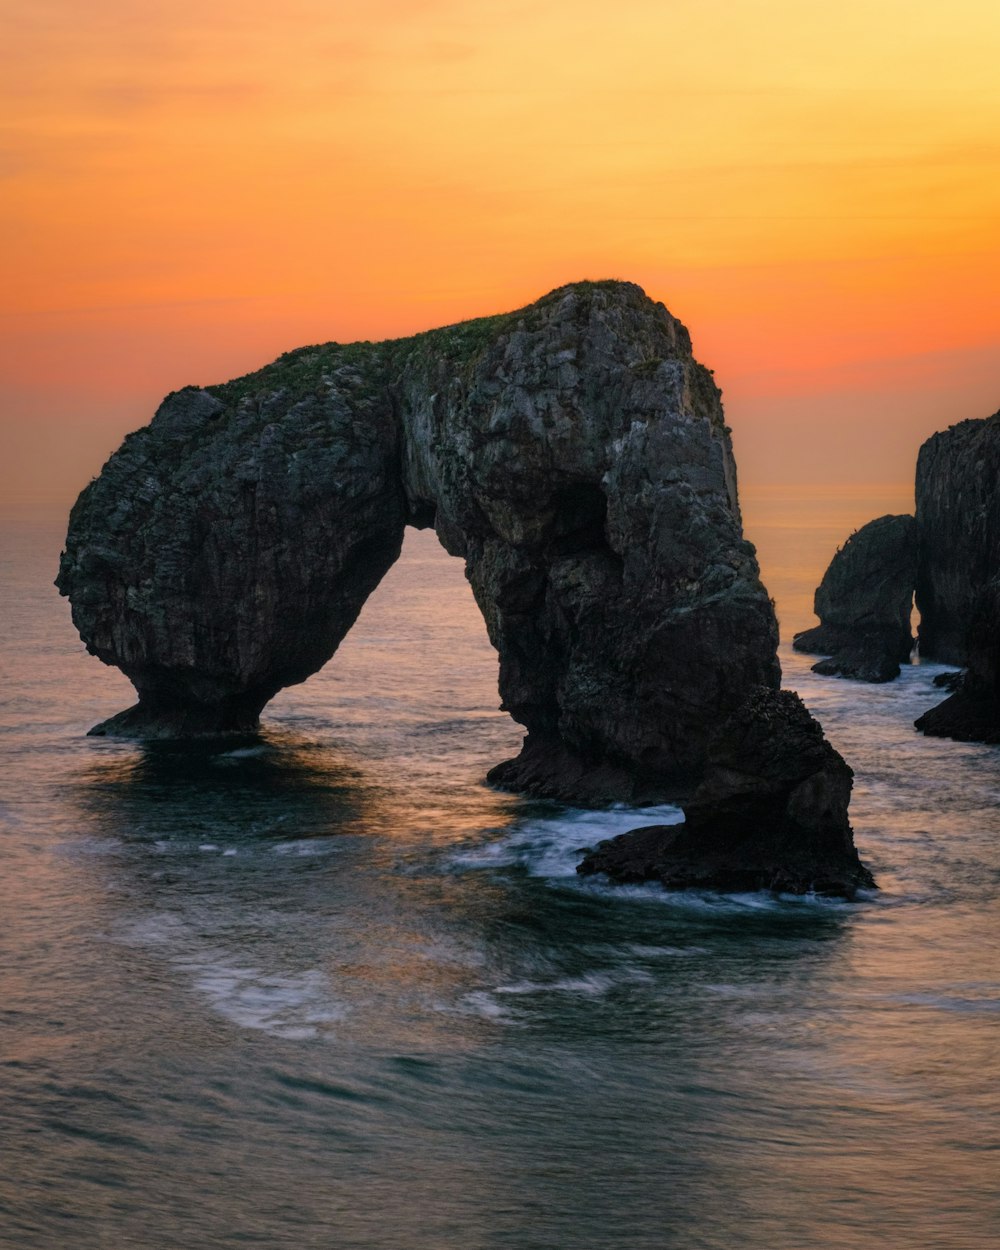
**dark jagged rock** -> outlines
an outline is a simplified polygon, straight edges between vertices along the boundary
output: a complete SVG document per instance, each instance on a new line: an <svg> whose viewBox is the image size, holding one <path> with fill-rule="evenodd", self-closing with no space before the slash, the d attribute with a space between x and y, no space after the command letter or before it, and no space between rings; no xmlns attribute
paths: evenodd
<svg viewBox="0 0 1000 1250"><path fill-rule="evenodd" d="M1000 571L1000 412L984 420L966 420L928 438L919 450L916 474L916 495L919 554L916 599L921 616L919 631L920 652L923 657L961 666L971 662L969 628L985 589Z"/></svg>
<svg viewBox="0 0 1000 1250"><path fill-rule="evenodd" d="M262 707L281 688L304 680L328 659L350 628L371 591L400 553L406 504L399 479L399 437L388 397L368 394L358 373L342 365L323 388L306 395L263 389L253 402L234 404L226 393L187 388L166 398L149 426L130 435L73 509L58 585L72 600L74 619L91 653L125 672L138 690L139 703L91 732L142 737L180 737L255 730Z"/></svg>
<svg viewBox="0 0 1000 1250"><path fill-rule="evenodd" d="M966 741L1000 742L1000 481L1000 412L984 420L967 420L929 438L920 449L917 465L916 490L920 553L916 601L921 614L919 637L921 655L941 662L968 666L961 682L948 699L919 718L915 726L926 734Z"/></svg>
<svg viewBox="0 0 1000 1250"><path fill-rule="evenodd" d="M969 667L963 674L946 674L941 676L957 679L948 687L953 693L943 702L916 719L915 726L928 736L945 737L961 741L1000 743L1000 576L981 587L972 609L966 632L966 649Z"/></svg>
<svg viewBox="0 0 1000 1250"><path fill-rule="evenodd" d="M189 388L168 398L148 427L130 436L74 507L58 581L89 650L131 677L140 703L97 731L172 736L250 729L277 689L305 679L331 657L371 591L397 556L405 524L433 526L447 550L461 557L499 658L502 704L528 731L522 755L493 771L492 780L509 788L589 801L664 795L693 784L703 769L709 734L756 686L777 687L776 623L751 547L742 537L730 436L711 374L694 360L685 327L631 283L574 283L521 311L381 344L327 345L293 352L255 374L203 390Z"/></svg>
<svg viewBox="0 0 1000 1250"><path fill-rule="evenodd" d="M870 682L885 682L899 676L900 664L908 660L913 646L910 621L917 570L917 532L914 517L907 515L887 515L872 521L856 531L836 553L815 594L814 609L822 624L794 635L793 645L796 650L830 656L813 666L813 671L823 675L847 677Z"/></svg>
<svg viewBox="0 0 1000 1250"><path fill-rule="evenodd" d="M858 859L847 815L853 772L822 734L821 728L794 692L760 689L724 724L709 748L707 769L701 785L684 808L685 821L680 825L643 827L604 842L586 856L576 871L584 875L603 873L621 883L656 881L671 889L698 888L731 891L761 890L854 897L858 889L875 886L871 873Z"/></svg>

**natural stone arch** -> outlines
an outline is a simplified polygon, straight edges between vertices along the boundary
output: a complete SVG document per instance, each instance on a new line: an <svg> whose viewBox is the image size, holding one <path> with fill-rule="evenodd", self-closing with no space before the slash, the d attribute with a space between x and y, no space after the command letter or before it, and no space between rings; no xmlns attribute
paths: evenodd
<svg viewBox="0 0 1000 1250"><path fill-rule="evenodd" d="M126 672L137 688L140 703L96 730L154 737L248 730L277 689L303 680L329 659L399 551L405 525L433 526L448 551L461 557L499 658L502 704L529 731L522 754L491 774L500 785L574 799L660 797L698 779L712 730L757 688L778 686L776 622L750 546L742 537L730 440L713 377L693 359L686 329L631 283L580 283L557 290L525 310L383 344L329 345L292 352L256 374L204 390L189 388L168 397L149 426L130 436L74 507L58 582L90 651Z"/></svg>

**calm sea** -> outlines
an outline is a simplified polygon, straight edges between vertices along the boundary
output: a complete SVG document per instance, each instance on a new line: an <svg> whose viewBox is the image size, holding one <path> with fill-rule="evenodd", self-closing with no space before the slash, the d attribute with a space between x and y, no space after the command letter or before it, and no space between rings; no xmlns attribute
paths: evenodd
<svg viewBox="0 0 1000 1250"><path fill-rule="evenodd" d="M916 666L885 688L819 679L784 646L785 683L800 691L857 773L852 813L858 844L883 889L858 903L612 889L576 880L577 850L614 832L678 815L673 809L584 811L502 795L480 784L487 767L518 749L520 731L496 710L496 662L461 571L428 533L415 533L340 652L323 672L273 701L260 738L190 751L85 738L86 728L131 701L126 680L86 655L52 586L65 517L25 508L2 522L0 733L0 1245L20 1250L239 1247L356 1250L979 1250L998 1245L1000 1195L1000 752L918 737L910 721L935 701L934 666ZM872 515L911 506L904 487L749 492L745 515L787 638L810 621L811 592L836 544Z"/></svg>

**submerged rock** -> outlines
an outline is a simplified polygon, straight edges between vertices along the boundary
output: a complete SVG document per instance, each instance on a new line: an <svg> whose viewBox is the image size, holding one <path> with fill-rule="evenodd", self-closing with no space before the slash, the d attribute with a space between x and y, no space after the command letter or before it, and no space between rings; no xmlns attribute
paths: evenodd
<svg viewBox="0 0 1000 1250"><path fill-rule="evenodd" d="M685 327L630 283L573 283L521 311L381 344L326 345L292 352L259 372L216 387L186 389L168 397L149 426L129 436L74 507L58 581L89 651L128 674L138 691L139 704L93 731L153 737L251 730L266 702L282 687L302 681L329 660L399 550L405 525L433 526L448 552L461 557L499 659L502 706L528 730L523 752L490 774L497 785L581 802L660 797L691 786L702 773L710 733L758 687L777 688L776 621L750 544L743 540L729 432L711 373L695 361Z"/></svg>
<svg viewBox="0 0 1000 1250"><path fill-rule="evenodd" d="M794 635L793 648L805 652L829 655L812 669L822 675L847 677L870 682L888 682L899 675L901 663L908 661L913 645L910 621L917 571L917 526L910 515L887 515L872 521L853 534L836 553L815 594L814 609L822 624Z"/></svg>
<svg viewBox="0 0 1000 1250"><path fill-rule="evenodd" d="M697 888L730 891L766 890L853 897L859 888L874 887L874 879L857 855L847 814L854 773L824 736L820 726L794 692L761 689L723 725L709 747L707 769L701 785L684 808L684 824L642 827L601 843L577 867L582 875L601 873L620 883L658 882L671 889Z"/></svg>

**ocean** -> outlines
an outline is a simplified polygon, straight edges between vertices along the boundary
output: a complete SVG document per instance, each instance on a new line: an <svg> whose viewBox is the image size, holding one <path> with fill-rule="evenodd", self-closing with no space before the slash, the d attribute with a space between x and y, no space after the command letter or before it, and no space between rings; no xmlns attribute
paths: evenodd
<svg viewBox="0 0 1000 1250"><path fill-rule="evenodd" d="M903 485L765 487L745 492L744 519L781 617L784 683L800 693L857 774L851 812L858 847L882 888L854 902L613 887L575 876L580 849L631 826L680 819L676 808L584 810L498 793L481 783L487 767L517 752L522 731L497 709L496 660L461 569L428 532L414 532L338 654L322 672L272 701L258 737L190 747L86 738L86 728L133 702L128 681L87 655L53 586L66 509L26 505L3 513L0 580L0 1245L6 1250L184 1250L241 1246L321 1250L993 1250L1000 1218L1000 749L921 738L911 721L942 696L931 684L940 666L916 663L886 687L819 678L787 645L794 630L811 624L811 593L836 545L871 516L913 506Z"/></svg>

